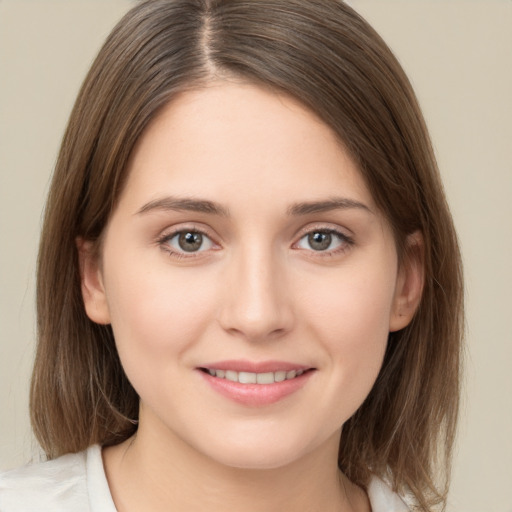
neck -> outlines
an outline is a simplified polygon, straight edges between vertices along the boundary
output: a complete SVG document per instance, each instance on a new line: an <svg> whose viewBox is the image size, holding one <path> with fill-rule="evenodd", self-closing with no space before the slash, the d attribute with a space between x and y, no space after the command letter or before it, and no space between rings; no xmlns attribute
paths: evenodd
<svg viewBox="0 0 512 512"><path fill-rule="evenodd" d="M166 437L166 443L162 442L163 436L145 431L142 425L136 435L120 445L103 450L107 477L118 512L147 511L156 512L173 510L192 512L236 510L247 512L276 512L284 510L293 510L297 512L326 511L349 512L370 510L365 493L345 478L337 468L337 449L340 440L338 433L320 448L287 465L269 469L254 469L234 468L221 464L198 452L180 439Z"/></svg>

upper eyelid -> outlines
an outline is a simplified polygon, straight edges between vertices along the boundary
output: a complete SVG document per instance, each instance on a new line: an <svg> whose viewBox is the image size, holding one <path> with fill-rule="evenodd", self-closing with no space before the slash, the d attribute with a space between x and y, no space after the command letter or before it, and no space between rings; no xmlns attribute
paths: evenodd
<svg viewBox="0 0 512 512"><path fill-rule="evenodd" d="M354 235L352 231L347 228L344 228L336 224L320 222L318 223L309 224L300 229L296 235L292 247L297 250L302 250L307 251L307 249L301 249L297 246L304 238L313 233L318 232L330 233L337 237L340 241L344 249L339 247L331 250L319 251L314 251L311 249L315 254L315 256L322 257L326 257L329 255L333 255L338 252L347 249L355 244Z"/></svg>
<svg viewBox="0 0 512 512"><path fill-rule="evenodd" d="M200 226L195 223L192 223L181 226L175 226L166 228L161 231L157 238L160 240L168 239L172 238L178 234L187 231L192 232L196 232L206 236L213 240L214 236L210 229Z"/></svg>
<svg viewBox="0 0 512 512"><path fill-rule="evenodd" d="M170 226L160 231L156 238L157 242L161 242L172 238L178 234L186 231L197 232L211 239L214 244L221 245L220 241L222 237L218 236L216 232L207 226L200 225L202 223L190 222L191 223L184 222L182 225ZM336 234L345 239L352 241L354 236L353 232L349 229L332 223L322 221L315 223L309 223L297 230L293 236L293 240L292 244L296 244L300 239L309 234L317 231L321 231Z"/></svg>
<svg viewBox="0 0 512 512"><path fill-rule="evenodd" d="M346 238L352 239L354 235L350 229L331 223L319 222L317 223L311 223L301 228L296 232L295 236L299 239L308 234L317 231L321 231L334 233Z"/></svg>
<svg viewBox="0 0 512 512"><path fill-rule="evenodd" d="M188 254L177 250L171 249L169 243L169 249L162 247L165 245L181 233L186 232L196 232L209 239L213 246L220 246L217 238L210 233L210 230L203 228L193 224L189 224L188 226L170 227L163 230L156 236L155 241L156 244L166 251L175 253L182 254L186 257L192 257L196 256L205 251L193 252Z"/></svg>
<svg viewBox="0 0 512 512"><path fill-rule="evenodd" d="M156 244L164 251L175 258L182 259L191 259L204 257L209 250L215 249L215 246L219 245L205 230L195 227L181 227L169 231L165 230L162 233L156 240ZM209 239L210 243L213 246L203 251L194 251L188 252L171 246L169 242L175 238L178 235L184 232L196 232Z"/></svg>
<svg viewBox="0 0 512 512"><path fill-rule="evenodd" d="M331 229L324 229L326 230L319 229L315 229L317 230L312 230L304 233L300 236L298 238L293 244L294 246L300 243L301 240L313 233L322 232L330 234L335 236L339 238L343 242L349 244L353 244L354 242L352 237L345 234L337 230Z"/></svg>

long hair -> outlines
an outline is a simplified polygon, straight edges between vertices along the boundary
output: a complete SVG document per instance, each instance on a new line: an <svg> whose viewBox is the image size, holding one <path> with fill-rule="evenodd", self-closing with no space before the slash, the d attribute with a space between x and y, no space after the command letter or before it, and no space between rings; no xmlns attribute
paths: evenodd
<svg viewBox="0 0 512 512"><path fill-rule="evenodd" d="M117 24L100 51L80 91L65 134L48 198L39 252L37 282L38 346L31 387L31 415L34 431L48 457L79 451L94 443L113 445L135 433L139 398L124 373L117 354L111 327L93 324L86 315L81 294L76 238L99 241L126 179L127 161L140 135L163 106L179 93L231 75L291 95L319 116L338 135L356 163L379 208L392 226L399 257L405 257L407 235L419 229L423 236L425 284L420 306L410 326L390 334L384 362L375 386L358 411L344 424L338 464L351 481L365 487L373 474L386 478L397 491L412 493L420 510L429 511L435 504L445 505L458 409L463 311L462 276L459 248L425 124L410 83L390 50L378 35L356 12L339 0L146 0L137 5Z"/></svg>

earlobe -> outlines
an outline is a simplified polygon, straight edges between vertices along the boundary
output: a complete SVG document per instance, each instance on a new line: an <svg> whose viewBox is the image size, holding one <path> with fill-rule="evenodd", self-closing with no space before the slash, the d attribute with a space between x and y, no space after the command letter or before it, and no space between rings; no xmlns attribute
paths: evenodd
<svg viewBox="0 0 512 512"><path fill-rule="evenodd" d="M100 324L110 324L110 315L102 278L98 255L93 242L77 238L76 243L78 253L80 274L81 288L83 300L87 316L94 322Z"/></svg>
<svg viewBox="0 0 512 512"><path fill-rule="evenodd" d="M424 247L423 236L418 230L407 237L404 255L398 273L394 299L390 319L390 332L397 331L406 327L412 320L421 300L424 283Z"/></svg>

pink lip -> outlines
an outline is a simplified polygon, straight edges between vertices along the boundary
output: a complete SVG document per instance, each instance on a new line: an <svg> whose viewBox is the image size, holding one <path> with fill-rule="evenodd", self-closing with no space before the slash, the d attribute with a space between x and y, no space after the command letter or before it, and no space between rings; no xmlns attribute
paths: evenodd
<svg viewBox="0 0 512 512"><path fill-rule="evenodd" d="M227 398L242 405L259 407L273 404L298 391L306 384L314 373L313 368L297 364L275 361L269 361L258 363L243 361L223 361L206 365L201 368L251 372L257 373L298 370L305 370L303 374L296 378L270 384L242 384L225 379L212 376L199 368L197 370L200 375L212 389Z"/></svg>
<svg viewBox="0 0 512 512"><path fill-rule="evenodd" d="M289 362L279 361L269 361L255 362L244 360L226 360L216 362L208 363L201 367L208 369L230 370L240 372L262 373L282 371L301 370L307 370L312 368L310 367Z"/></svg>

